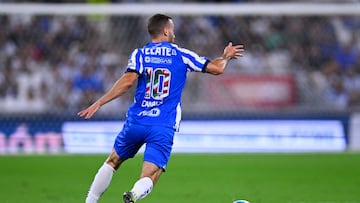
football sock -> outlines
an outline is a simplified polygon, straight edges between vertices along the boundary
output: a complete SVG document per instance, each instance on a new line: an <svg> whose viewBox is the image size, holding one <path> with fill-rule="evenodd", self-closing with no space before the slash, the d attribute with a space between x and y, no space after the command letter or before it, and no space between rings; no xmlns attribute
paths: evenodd
<svg viewBox="0 0 360 203"><path fill-rule="evenodd" d="M103 194L110 184L114 171L115 171L109 164L105 163L99 168L99 169L93 181L89 191L87 195L86 202L87 203L96 203L102 194Z"/></svg>
<svg viewBox="0 0 360 203"><path fill-rule="evenodd" d="M131 190L132 193L135 201L141 199L142 199L146 196L151 192L153 187L153 183L151 179L149 177L145 177L140 179L136 182Z"/></svg>

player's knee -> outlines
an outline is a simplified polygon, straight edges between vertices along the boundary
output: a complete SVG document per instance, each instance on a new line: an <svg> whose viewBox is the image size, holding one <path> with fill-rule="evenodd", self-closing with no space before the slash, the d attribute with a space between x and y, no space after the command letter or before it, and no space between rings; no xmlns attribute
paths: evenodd
<svg viewBox="0 0 360 203"><path fill-rule="evenodd" d="M107 160L106 159L106 163L112 167L116 170L118 169L123 161L115 152L112 152L109 156Z"/></svg>
<svg viewBox="0 0 360 203"><path fill-rule="evenodd" d="M110 166L116 170L120 167L121 162L117 160L113 159L107 159L106 162L106 164L110 165Z"/></svg>
<svg viewBox="0 0 360 203"><path fill-rule="evenodd" d="M158 168L157 170L143 170L141 174L141 178L143 178L147 177L151 179L154 184L157 182L160 177L160 176L162 173L162 169Z"/></svg>

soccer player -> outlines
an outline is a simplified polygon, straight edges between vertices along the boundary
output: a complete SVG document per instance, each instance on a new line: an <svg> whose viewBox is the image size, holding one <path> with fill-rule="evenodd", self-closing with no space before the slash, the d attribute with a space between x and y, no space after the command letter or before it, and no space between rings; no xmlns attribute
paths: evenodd
<svg viewBox="0 0 360 203"><path fill-rule="evenodd" d="M178 130L181 117L181 96L186 80L186 72L201 72L218 75L223 73L229 61L242 56L243 45L234 45L230 42L224 49L222 56L212 60L200 56L194 52L180 47L175 44L174 24L171 17L161 14L156 14L149 19L147 27L152 41L141 48L134 50L130 55L125 73L118 79L110 90L89 107L79 112L78 115L87 119L91 118L99 109L103 105L122 95L137 81L134 103L128 108L127 119L121 131L115 139L113 149L104 163L96 174L86 198L86 203L96 203L110 184L113 174L125 160L134 157L142 145L146 143L141 174L139 179L128 192L123 193L123 203L133 203L143 198L150 193L161 175L165 171L172 149L174 133Z"/></svg>

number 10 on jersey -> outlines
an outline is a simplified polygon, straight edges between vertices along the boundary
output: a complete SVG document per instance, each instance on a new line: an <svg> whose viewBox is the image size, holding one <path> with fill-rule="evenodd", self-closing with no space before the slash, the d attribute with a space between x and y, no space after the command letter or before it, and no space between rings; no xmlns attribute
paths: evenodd
<svg viewBox="0 0 360 203"><path fill-rule="evenodd" d="M146 72L146 87L145 98L148 99L152 98L156 100L161 100L168 96L169 95L170 79L171 73L168 69L164 68L158 68L154 69L151 67L147 67L145 68Z"/></svg>

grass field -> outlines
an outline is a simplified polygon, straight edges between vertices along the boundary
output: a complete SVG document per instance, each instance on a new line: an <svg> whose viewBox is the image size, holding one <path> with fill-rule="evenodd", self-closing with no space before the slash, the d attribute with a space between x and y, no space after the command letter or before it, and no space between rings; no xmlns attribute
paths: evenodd
<svg viewBox="0 0 360 203"><path fill-rule="evenodd" d="M170 161L167 171L161 178L151 194L138 202L149 203L183 203L187 202L208 203L230 203L237 199L246 199L253 203L360 203L360 153L282 154L245 154L174 154ZM107 155L18 155L14 156L0 156L0 203L75 203L84 202L85 195L95 173ZM140 155L125 163L123 167L115 174L111 185L100 201L102 203L111 203L122 202L122 193L130 188L139 176L142 156Z"/></svg>

